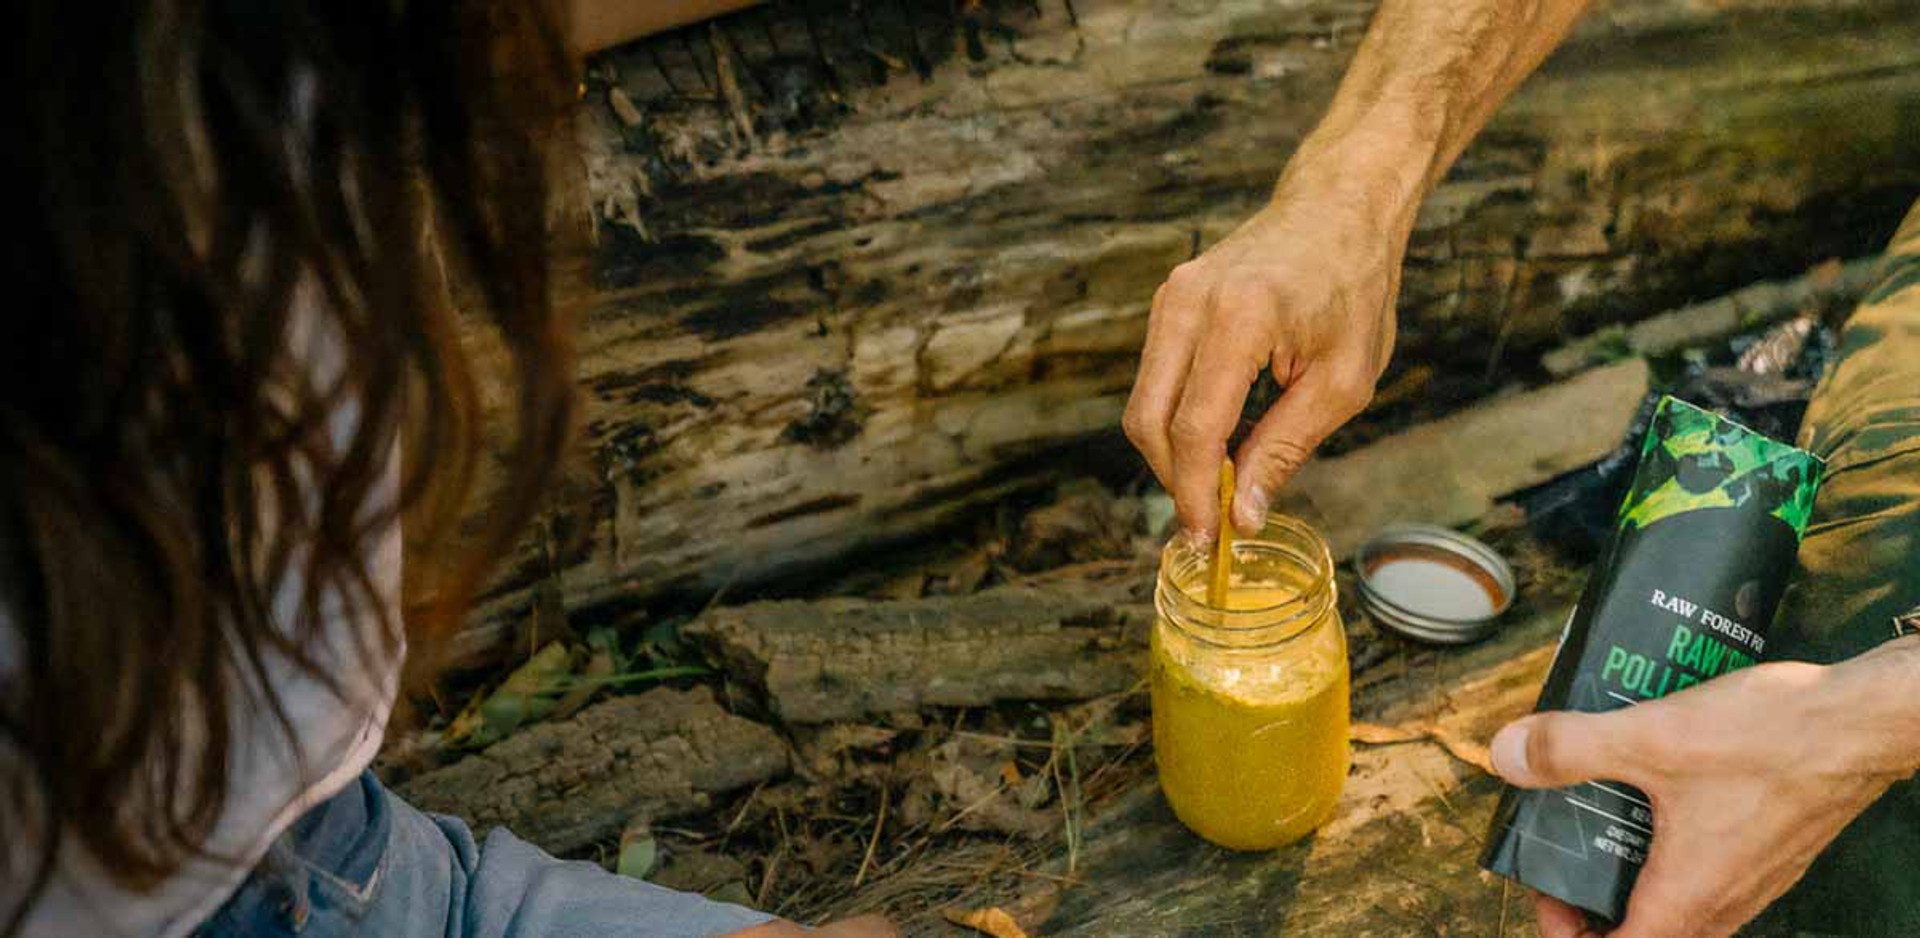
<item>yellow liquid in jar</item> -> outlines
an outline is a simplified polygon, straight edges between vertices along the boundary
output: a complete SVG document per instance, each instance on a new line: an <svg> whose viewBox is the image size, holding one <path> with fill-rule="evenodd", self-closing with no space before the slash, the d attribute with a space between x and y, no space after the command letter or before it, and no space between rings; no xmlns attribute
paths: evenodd
<svg viewBox="0 0 1920 938"><path fill-rule="evenodd" d="M1331 622L1317 622L1295 637L1271 649L1226 649L1201 645L1162 619L1153 632L1151 682L1153 732L1160 784L1177 817L1194 832L1219 845L1238 850L1268 850L1301 838L1331 818L1349 766L1349 677L1344 636L1335 611L1327 611ZM1293 599L1298 593L1282 586L1236 587L1229 593L1227 609L1238 611L1265 609Z"/></svg>

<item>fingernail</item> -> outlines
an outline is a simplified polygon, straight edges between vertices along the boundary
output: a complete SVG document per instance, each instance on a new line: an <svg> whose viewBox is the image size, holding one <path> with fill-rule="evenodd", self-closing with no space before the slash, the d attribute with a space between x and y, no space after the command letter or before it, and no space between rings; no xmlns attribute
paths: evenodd
<svg viewBox="0 0 1920 938"><path fill-rule="evenodd" d="M1269 506L1269 497L1265 490L1258 486L1252 486L1235 499L1234 522L1241 533L1247 535L1257 534L1264 526Z"/></svg>
<svg viewBox="0 0 1920 938"><path fill-rule="evenodd" d="M1492 763L1496 773L1506 780L1512 782L1523 782L1531 775L1527 759L1527 745L1530 726L1526 721L1504 727L1495 737L1490 747Z"/></svg>
<svg viewBox="0 0 1920 938"><path fill-rule="evenodd" d="M1198 550L1206 550L1210 548L1213 541L1212 537L1208 532L1195 528L1184 528L1180 535L1187 546Z"/></svg>

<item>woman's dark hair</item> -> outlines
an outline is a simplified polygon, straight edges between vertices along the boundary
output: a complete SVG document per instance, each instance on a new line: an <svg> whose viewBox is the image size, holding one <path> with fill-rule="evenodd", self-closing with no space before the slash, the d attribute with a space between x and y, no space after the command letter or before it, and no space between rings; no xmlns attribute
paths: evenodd
<svg viewBox="0 0 1920 938"><path fill-rule="evenodd" d="M573 92L564 50L535 4L404 0L48 0L17 9L7 27L13 108L0 185L13 229L0 320L0 749L1 933L17 931L63 850L85 849L129 889L151 888L199 853L226 800L235 708L251 682L266 688L280 731L293 732L266 677L278 659L339 689L337 675L397 653L403 628L373 587L368 544L401 516L450 532L481 458L478 384L462 346L488 323L511 354L506 376L488 376L518 413L502 485L491 489L483 535L464 539L475 559L503 554L558 460L571 409L568 349L549 294L545 149ZM425 623L447 623L482 578L483 564L464 560L434 578L440 615L405 615L418 643ZM323 654L315 636L340 610L378 622L354 661ZM345 360L334 370L302 359L295 336L310 329L335 337ZM406 455L399 500L377 494L397 440ZM298 596L290 622L275 598Z"/></svg>

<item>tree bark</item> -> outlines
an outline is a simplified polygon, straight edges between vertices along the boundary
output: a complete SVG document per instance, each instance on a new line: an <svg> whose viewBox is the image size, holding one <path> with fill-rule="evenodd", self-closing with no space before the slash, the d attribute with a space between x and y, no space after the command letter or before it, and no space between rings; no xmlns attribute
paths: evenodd
<svg viewBox="0 0 1920 938"><path fill-rule="evenodd" d="M1052 480L1075 459L1111 459L1152 291L1167 270L1221 236L1264 199L1287 156L1320 114L1374 7L1365 0L1130 2L1123 0L788 6L762 8L620 49L594 62L579 135L598 240L581 293L585 425L547 522L508 563L468 636L473 650L497 641L542 594L569 611L607 612L669 593L767 581L940 529L982 504ZM1904 1L1621 0L1597 11L1498 116L1422 210L1403 279L1398 359L1361 431L1444 410L1538 370L1537 353L1575 336L1837 257L1872 254L1920 184L1920 26Z"/></svg>
<svg viewBox="0 0 1920 938"><path fill-rule="evenodd" d="M767 693L773 712L786 723L814 724L917 711L924 706L969 707L1011 700L1081 700L1128 689L1143 673L1152 606L1139 600L1114 602L1142 581L1136 578L1102 598L1086 590L1001 587L966 596L878 602L858 599L768 602L716 610L688 626L684 634L726 664L728 672Z"/></svg>
<svg viewBox="0 0 1920 938"><path fill-rule="evenodd" d="M686 691L659 688L640 695L616 697L562 721L539 724L449 766L421 774L399 785L399 793L419 809L461 816L480 834L498 825L551 852L568 853L619 833L631 821L668 819L707 809L713 797L785 774L791 765L788 746L774 730L723 710L705 686Z"/></svg>

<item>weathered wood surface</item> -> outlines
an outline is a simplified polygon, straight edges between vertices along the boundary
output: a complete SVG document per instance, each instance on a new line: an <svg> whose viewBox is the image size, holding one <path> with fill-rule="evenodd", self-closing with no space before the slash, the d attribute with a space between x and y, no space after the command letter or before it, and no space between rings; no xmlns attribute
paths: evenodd
<svg viewBox="0 0 1920 938"><path fill-rule="evenodd" d="M687 627L683 634L725 663L729 674L766 692L773 712L786 723L814 724L917 711L922 707L968 707L1012 700L1080 700L1128 689L1142 674L1152 607L1146 602L1094 595L1088 590L1001 587L966 596L876 602L856 599L768 602L715 610ZM1150 575L1141 575L1132 585L1151 587Z"/></svg>
<svg viewBox="0 0 1920 938"><path fill-rule="evenodd" d="M787 773L791 756L786 742L769 728L723 711L706 686L686 691L662 688L638 695L618 697L588 708L570 719L537 725L449 766L421 774L398 786L399 793L419 809L461 816L480 833L500 825L550 852L567 853L620 833L626 823L674 818L708 808L711 798Z"/></svg>
<svg viewBox="0 0 1920 938"><path fill-rule="evenodd" d="M1646 361L1631 357L1553 385L1489 401L1377 441L1348 454L1319 459L1307 466L1279 496L1275 509L1308 521L1326 538L1336 558L1344 558L1383 526L1401 521L1455 526L1486 515L1497 499L1599 460L1619 445L1651 383Z"/></svg>
<svg viewBox="0 0 1920 938"><path fill-rule="evenodd" d="M1477 857L1499 789L1497 781L1430 738L1387 745L1355 744L1354 764L1334 819L1304 843L1267 853L1238 853L1211 846L1181 827L1150 780L1090 823L1074 867L1063 854L1041 872L1049 876L1021 894L968 896L971 905L998 904L1016 912L1031 934L1123 938L1202 935L1521 935L1532 910L1523 892L1477 870ZM1571 583L1537 598L1500 637L1487 644L1431 658L1430 666L1356 689L1354 718L1388 726L1438 726L1443 734L1484 744L1500 726L1530 710L1551 659L1553 640L1569 609ZM912 923L910 934L965 935L929 917Z"/></svg>
<svg viewBox="0 0 1920 938"><path fill-rule="evenodd" d="M611 610L668 592L763 580L936 529L1113 441L1153 287L1168 268L1226 232L1264 197L1279 167L1322 109L1373 8L1369 0L1045 0L978 4L776 5L620 50L596 62L581 138L599 239L583 322L584 438L553 498L552 518L509 564L472 636L483 647L523 617L536 592L569 610ZM1489 389L1563 339L1835 257L1871 254L1920 183L1920 26L1906 0L1619 1L1599 9L1506 108L1424 208L1413 241L1402 293L1400 352L1377 423L1444 408Z"/></svg>
<svg viewBox="0 0 1920 938"><path fill-rule="evenodd" d="M1614 326L1583 336L1542 356L1542 366L1554 376L1566 376L1621 355L1659 356L1780 321L1831 304L1853 305L1878 282L1881 257L1877 255L1822 266L1795 279L1754 283L1737 291L1640 320L1627 327Z"/></svg>
<svg viewBox="0 0 1920 938"><path fill-rule="evenodd" d="M1150 557L1137 556L1103 578L1080 573L1050 585L1008 586L968 596L898 600L842 599L764 602L709 610L682 633L737 680L765 697L772 713L786 723L813 724L903 713L927 706L980 706L1015 700L1084 699L1125 690L1141 677L1154 574ZM1310 521L1330 543L1335 560L1345 560L1364 537L1395 521L1458 525L1487 515L1497 499L1593 462L1617 447L1649 387L1648 365L1635 357L1542 388L1504 396L1308 466L1282 496L1278 509ZM1056 507L1097 512L1092 505L1068 502Z"/></svg>

